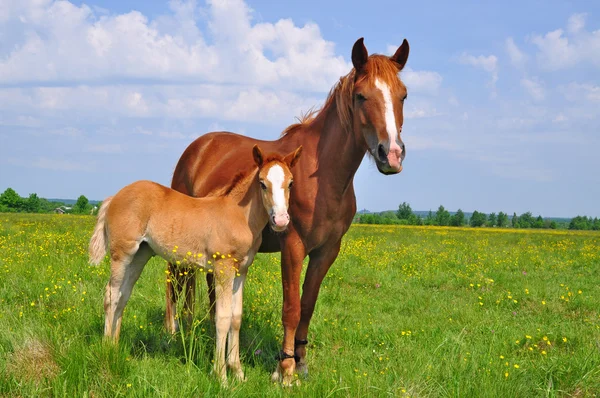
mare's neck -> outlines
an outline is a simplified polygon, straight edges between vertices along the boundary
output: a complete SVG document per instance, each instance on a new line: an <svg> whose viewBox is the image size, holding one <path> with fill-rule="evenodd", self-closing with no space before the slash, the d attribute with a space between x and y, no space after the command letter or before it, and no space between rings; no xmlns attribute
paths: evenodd
<svg viewBox="0 0 600 398"><path fill-rule="evenodd" d="M354 176L366 154L367 146L362 136L356 136L353 130L347 131L339 116L337 109L337 101L333 100L326 109L323 109L310 125L313 135L318 136L317 154L318 160L318 168L317 173L321 182L332 189L338 195L344 194L352 185Z"/></svg>

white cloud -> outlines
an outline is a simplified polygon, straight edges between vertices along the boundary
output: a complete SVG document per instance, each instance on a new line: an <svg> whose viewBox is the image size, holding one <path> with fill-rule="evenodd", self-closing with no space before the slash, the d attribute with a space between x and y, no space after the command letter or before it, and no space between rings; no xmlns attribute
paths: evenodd
<svg viewBox="0 0 600 398"><path fill-rule="evenodd" d="M431 71L416 71L407 66L401 73L401 77L410 92L414 91L420 93L437 94L443 79L439 73Z"/></svg>
<svg viewBox="0 0 600 398"><path fill-rule="evenodd" d="M600 86L595 85L590 83L586 83L582 84L573 82L561 88L564 93L567 100L574 102L584 100L584 102L600 102Z"/></svg>
<svg viewBox="0 0 600 398"><path fill-rule="evenodd" d="M574 34L579 32L584 28L585 24L585 19L587 15L586 13L580 13L578 14L573 14L568 20L567 24L568 30L569 32Z"/></svg>
<svg viewBox="0 0 600 398"><path fill-rule="evenodd" d="M300 27L287 18L274 23L252 23L252 11L242 0L208 1L208 24L213 42L207 42L197 27L197 8L194 1L170 3L174 14L151 21L138 11L115 15L104 15L85 5L79 7L67 1L12 0L0 17L0 35L4 37L19 37L14 43L7 43L11 51L3 57L0 63L0 84L110 81L128 79L153 79L161 81L196 81L238 83L283 87L306 90L327 91L336 79L349 71L350 65L340 56L335 55L334 44L323 39L317 25L310 23ZM4 33L11 29L11 36Z"/></svg>
<svg viewBox="0 0 600 398"><path fill-rule="evenodd" d="M522 68L526 61L526 56L518 47L515 43L512 37L509 37L506 41L506 50L508 54L511 61L512 65L518 68Z"/></svg>
<svg viewBox="0 0 600 398"><path fill-rule="evenodd" d="M545 69L554 70L566 69L582 63L590 63L596 66L600 66L600 30L590 31L585 31L585 14L574 14L569 19L567 25L567 35L562 28L549 32L544 35L534 35L531 40L538 48L537 59L540 66Z"/></svg>
<svg viewBox="0 0 600 398"><path fill-rule="evenodd" d="M96 145L89 145L83 150L87 151L85 152L110 154L121 153L123 152L123 146L120 144L98 144Z"/></svg>
<svg viewBox="0 0 600 398"><path fill-rule="evenodd" d="M498 80L498 58L494 55L485 56L483 55L476 56L465 53L463 53L458 59L460 63L482 69L490 74L491 79L489 85L492 91L492 97L496 97L496 83Z"/></svg>
<svg viewBox="0 0 600 398"><path fill-rule="evenodd" d="M0 103L6 104L3 111L16 111L44 115L49 118L58 117L68 111L90 119L103 120L107 113L115 117L150 118L160 117L178 119L203 118L212 118L268 124L279 124L292 123L295 116L323 102L324 98L311 97L290 91L238 86L202 85L171 86L157 85L146 86L140 85L82 86L66 87L10 88L0 89ZM136 132L144 134L145 130Z"/></svg>
<svg viewBox="0 0 600 398"><path fill-rule="evenodd" d="M26 167L43 169L57 171L90 171L94 168L89 164L83 164L72 160L51 158L42 156L36 159L27 159L9 158L5 161L10 164L22 167Z"/></svg>
<svg viewBox="0 0 600 398"><path fill-rule="evenodd" d="M564 122L568 120L566 116L561 112L560 114L559 112L553 120L553 122L558 123Z"/></svg>
<svg viewBox="0 0 600 398"><path fill-rule="evenodd" d="M541 101L545 99L545 91L542 83L536 78L530 79L524 77L521 81L521 84L532 98L537 101Z"/></svg>

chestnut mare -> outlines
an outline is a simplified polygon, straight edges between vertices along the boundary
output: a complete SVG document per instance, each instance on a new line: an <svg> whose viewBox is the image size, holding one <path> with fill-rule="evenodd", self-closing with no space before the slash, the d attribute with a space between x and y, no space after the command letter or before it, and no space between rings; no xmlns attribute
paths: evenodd
<svg viewBox="0 0 600 398"><path fill-rule="evenodd" d="M120 332L122 315L133 288L145 265L152 256L157 255L177 265L196 268L216 276L216 345L214 361L215 374L226 384L226 338L228 347L227 364L238 379L245 380L239 357L239 331L241 326L243 285L250 265L261 243L263 229L268 228L269 221L275 231L284 231L289 223L288 206L292 176L290 169L297 161L302 150L301 146L284 158L274 154L264 159L257 145L251 151L258 168L228 179L230 183L215 197L193 198L151 181L138 181L121 189L115 196L107 198L101 206L89 249L91 264L100 264L109 246L111 263L111 274L104 298L105 318L104 335L118 342ZM174 268L173 275L186 274Z"/></svg>
<svg viewBox="0 0 600 398"><path fill-rule="evenodd" d="M269 151L285 153L300 145L304 148L303 156L292 171L297 189L291 192L290 205L292 220L285 234L274 234L265 228L259 252L281 251L281 262L283 293L282 323L284 328L284 336L277 369L272 377L288 385L293 381L295 372L307 374L306 349L308 329L322 281L339 252L342 238L350 226L357 207L352 180L366 152L373 158L379 171L386 175L400 173L406 151L400 135L403 124L403 104L408 92L398 75L405 65L409 54L409 44L405 39L393 56L369 55L361 37L354 45L352 51L353 70L341 79L332 90L321 110L288 127L276 141L262 141L228 132L214 132L201 136L187 147L176 166L172 181L172 189L196 197L207 196L227 183L226 171L245 168L252 161L249 150L256 142ZM166 328L172 332L176 331L175 314L175 301L178 294L173 285L168 285L167 292ZM300 298L300 277L303 260L307 254L310 258ZM193 314L194 298L192 294L187 297L186 309ZM193 292L195 283L193 276L188 281L188 292ZM213 281L208 275L209 291Z"/></svg>

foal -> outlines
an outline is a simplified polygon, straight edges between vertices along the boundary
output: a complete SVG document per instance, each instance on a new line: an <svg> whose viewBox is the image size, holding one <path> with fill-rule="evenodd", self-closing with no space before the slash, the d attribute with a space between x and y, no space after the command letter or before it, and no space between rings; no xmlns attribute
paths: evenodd
<svg viewBox="0 0 600 398"><path fill-rule="evenodd" d="M201 267L214 275L216 299L215 309L216 339L214 370L224 384L226 380L225 346L229 332L227 364L239 379L244 379L239 356L239 332L241 324L243 286L248 269L261 243L262 231L269 221L273 230L280 232L286 229L289 221L288 206L292 175L290 171L300 156L302 146L284 157L273 155L265 158L257 144L252 150L255 163L258 168L238 175L230 185L211 197L193 198L151 181L138 181L120 190L115 196L107 198L101 206L89 250L91 264L99 264L109 249L112 275L106 289L104 302L105 316L104 335L118 341L123 311L142 269L152 256L157 255L176 265Z"/></svg>

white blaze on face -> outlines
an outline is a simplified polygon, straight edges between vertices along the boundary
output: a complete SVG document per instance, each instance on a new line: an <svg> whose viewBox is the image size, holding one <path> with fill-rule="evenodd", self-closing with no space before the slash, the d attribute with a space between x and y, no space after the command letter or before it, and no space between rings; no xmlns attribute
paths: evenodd
<svg viewBox="0 0 600 398"><path fill-rule="evenodd" d="M267 180L271 183L273 199L273 211L272 215L276 216L281 215L287 213L287 208L285 198L283 185L285 177L283 168L278 164L271 166L267 174Z"/></svg>
<svg viewBox="0 0 600 398"><path fill-rule="evenodd" d="M390 152L396 152L400 153L401 149L397 142L396 138L398 134L392 98L390 89L388 85L380 80L376 78L375 85L382 93L384 100L384 113L386 128L388 134L390 145Z"/></svg>

